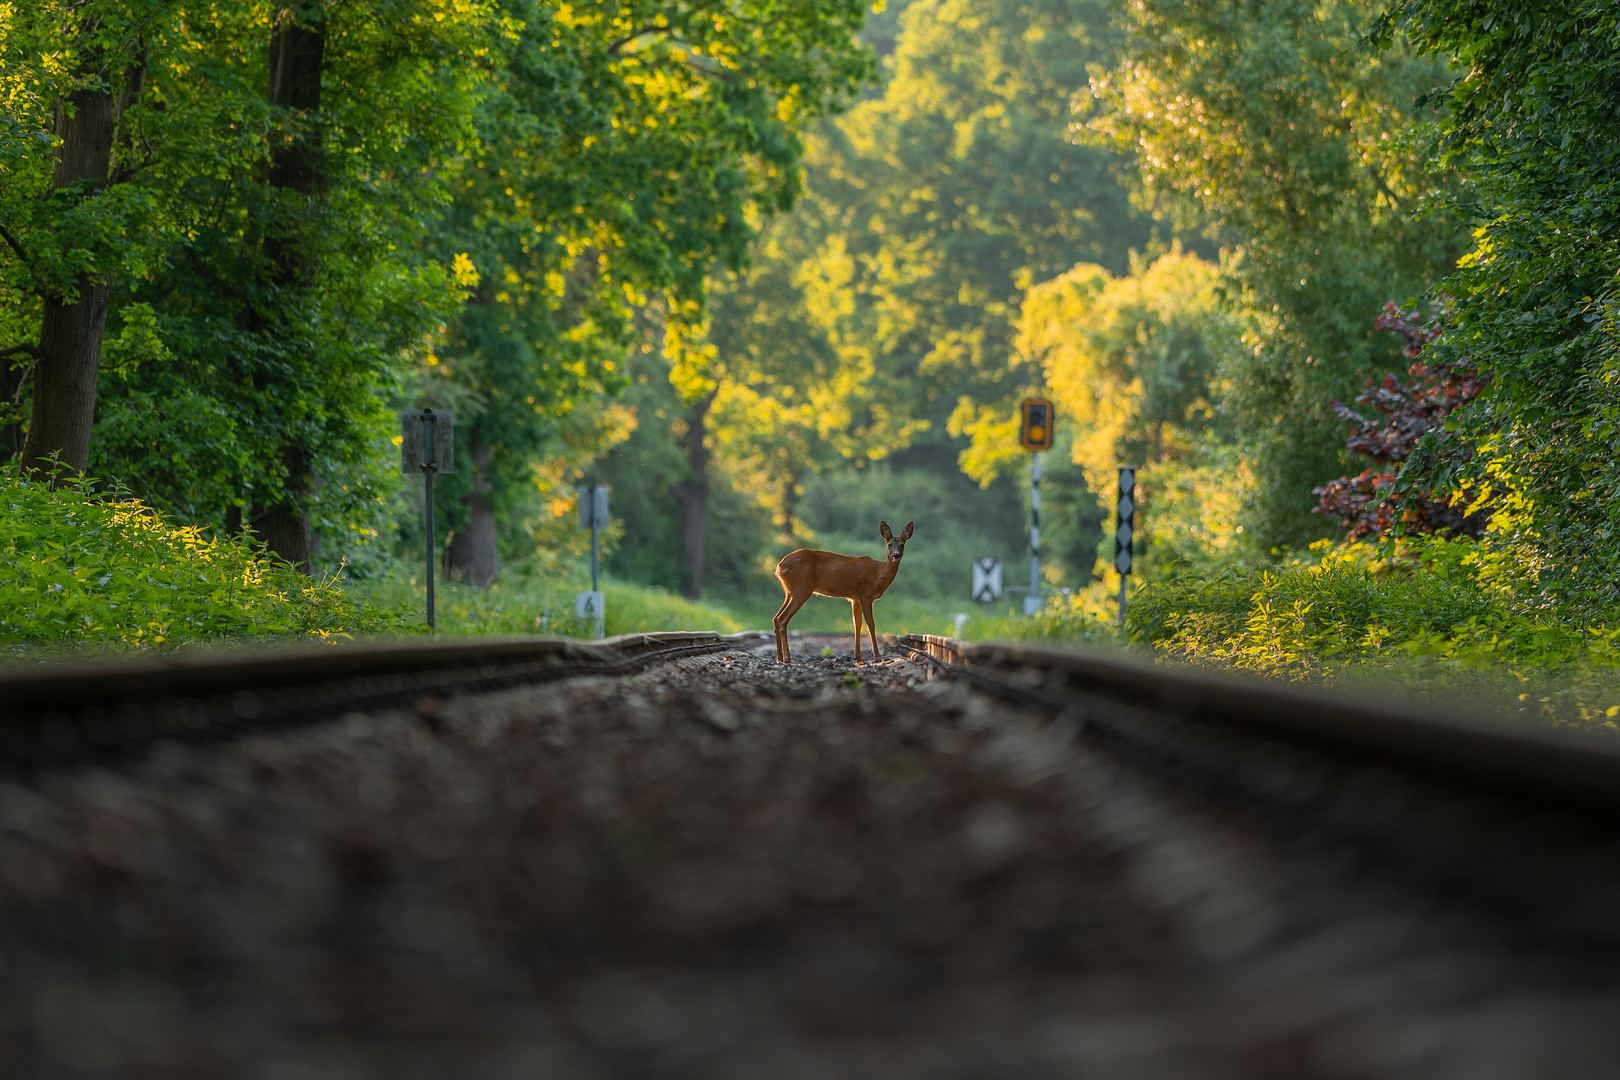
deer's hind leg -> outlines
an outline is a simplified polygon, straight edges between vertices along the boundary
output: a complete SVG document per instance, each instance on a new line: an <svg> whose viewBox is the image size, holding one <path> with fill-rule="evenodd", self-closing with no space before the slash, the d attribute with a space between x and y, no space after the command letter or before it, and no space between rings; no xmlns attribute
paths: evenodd
<svg viewBox="0 0 1620 1080"><path fill-rule="evenodd" d="M777 636L778 650L778 659L784 663L791 663L791 657L788 645L787 628L792 618L808 600L813 593L807 592L802 595L789 595L773 621Z"/></svg>
<svg viewBox="0 0 1620 1080"><path fill-rule="evenodd" d="M854 627L854 653L855 663L859 665L862 661L861 650L862 615L861 605L858 600L851 599L852 616Z"/></svg>
<svg viewBox="0 0 1620 1080"><path fill-rule="evenodd" d="M785 624L782 617L788 610L792 602L791 592L787 592L783 603L773 618L773 624L776 647L776 659L780 662L788 662L785 632Z"/></svg>

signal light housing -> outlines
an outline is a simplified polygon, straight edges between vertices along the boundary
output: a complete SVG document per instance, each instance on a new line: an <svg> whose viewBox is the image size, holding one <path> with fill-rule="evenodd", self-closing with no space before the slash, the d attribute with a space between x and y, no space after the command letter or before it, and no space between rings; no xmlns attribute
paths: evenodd
<svg viewBox="0 0 1620 1080"><path fill-rule="evenodd" d="M1023 400L1021 408L1020 443L1022 448L1031 451L1049 451L1054 444L1055 426L1055 416L1051 400L1037 398Z"/></svg>

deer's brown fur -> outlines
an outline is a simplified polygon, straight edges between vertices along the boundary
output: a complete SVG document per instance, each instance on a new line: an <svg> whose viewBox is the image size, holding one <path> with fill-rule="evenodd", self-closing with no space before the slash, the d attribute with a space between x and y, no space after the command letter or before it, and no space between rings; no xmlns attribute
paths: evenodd
<svg viewBox="0 0 1620 1080"><path fill-rule="evenodd" d="M909 522L897 537L886 523L880 520L880 533L887 546L887 559L881 562L866 556L848 556L812 549L798 549L783 557L776 569L776 574L784 589L785 601L773 620L778 660L785 663L791 662L787 639L787 625L813 594L849 599L851 603L855 637L855 659L861 662L861 636L863 617L870 636L873 658L881 658L872 611L872 603L882 596L896 576L906 543L913 534L914 522Z"/></svg>

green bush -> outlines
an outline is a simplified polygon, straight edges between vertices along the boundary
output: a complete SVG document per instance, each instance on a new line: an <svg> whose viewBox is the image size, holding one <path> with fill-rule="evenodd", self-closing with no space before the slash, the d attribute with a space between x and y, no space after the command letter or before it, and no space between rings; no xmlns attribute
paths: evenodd
<svg viewBox="0 0 1620 1080"><path fill-rule="evenodd" d="M1022 598L1006 606L1001 613L975 611L965 625L963 637L974 641L1013 640L1044 642L1066 646L1097 647L1119 647L1124 644L1114 613L1113 599L1105 582L1093 582L1084 588L1048 596L1039 611L1032 617L1018 613Z"/></svg>
<svg viewBox="0 0 1620 1080"><path fill-rule="evenodd" d="M17 653L45 646L154 649L204 640L301 636L326 638L393 631L401 626L398 616L351 598L332 580L311 580L247 542L210 538L199 528L172 525L144 504L117 493L97 495L86 480L55 489L23 479L13 465L0 467L0 649Z"/></svg>
<svg viewBox="0 0 1620 1080"><path fill-rule="evenodd" d="M1515 698L1519 709L1555 718L1611 723L1620 712L1620 627L1598 626L1549 605L1525 581L1512 582L1474 542L1430 539L1401 545L1314 545L1311 557L1281 565L1236 564L1206 576L1190 573L1148 584L1134 599L1126 626L1130 637L1173 659L1286 679L1324 684L1351 684L1373 679L1431 695L1459 691Z"/></svg>

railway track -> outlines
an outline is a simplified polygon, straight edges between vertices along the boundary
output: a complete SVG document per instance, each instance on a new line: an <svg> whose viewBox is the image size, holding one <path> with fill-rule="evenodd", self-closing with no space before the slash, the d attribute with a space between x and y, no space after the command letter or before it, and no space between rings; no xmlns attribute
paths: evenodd
<svg viewBox="0 0 1620 1080"><path fill-rule="evenodd" d="M351 710L384 707L421 698L481 692L571 677L624 675L675 659L723 650L757 635L724 636L706 631L624 635L591 643L561 639L476 640L315 649L292 648L254 653L169 657L0 672L0 768L28 770L130 755L164 740L220 738L266 727L320 721Z"/></svg>
<svg viewBox="0 0 1620 1080"><path fill-rule="evenodd" d="M1162 668L1116 657L903 634L882 663L855 667L845 639L798 639L792 667L775 664L765 635L662 634L584 643L533 641L342 650L0 675L0 1059L25 1076L1140 1077L1609 1077L1620 1072L1620 824L1620 750L1607 739Z"/></svg>

